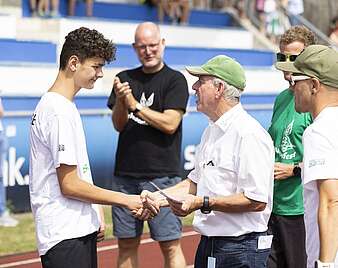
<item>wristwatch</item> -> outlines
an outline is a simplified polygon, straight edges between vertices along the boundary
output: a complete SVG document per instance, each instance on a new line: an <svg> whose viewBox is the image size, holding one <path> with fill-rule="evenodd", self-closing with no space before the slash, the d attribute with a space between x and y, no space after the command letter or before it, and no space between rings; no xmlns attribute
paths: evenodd
<svg viewBox="0 0 338 268"><path fill-rule="evenodd" d="M137 102L134 110L130 111L134 113L132 114L136 114L135 115L139 112L144 108L141 104Z"/></svg>
<svg viewBox="0 0 338 268"><path fill-rule="evenodd" d="M201 213L205 214L209 214L211 211L211 209L209 205L209 196L204 196L203 199L203 203L201 209L200 208Z"/></svg>
<svg viewBox="0 0 338 268"><path fill-rule="evenodd" d="M335 268L335 264L333 263L326 263L319 261L321 260L316 260L315 263L315 268Z"/></svg>
<svg viewBox="0 0 338 268"><path fill-rule="evenodd" d="M301 177L301 166L300 168L299 164L294 164L293 172L293 176Z"/></svg>

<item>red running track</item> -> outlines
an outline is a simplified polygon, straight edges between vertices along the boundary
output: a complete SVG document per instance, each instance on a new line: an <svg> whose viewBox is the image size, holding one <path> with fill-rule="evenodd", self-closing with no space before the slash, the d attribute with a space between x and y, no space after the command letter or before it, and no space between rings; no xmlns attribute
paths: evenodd
<svg viewBox="0 0 338 268"><path fill-rule="evenodd" d="M151 239L147 233L142 238L139 250L139 268L155 268L164 266L163 260L158 243ZM42 268L37 252L28 252L30 253L18 254L0 257L0 268L9 268L13 267L22 268ZM109 268L116 267L116 262L118 253L117 240L115 239L109 239L98 244L98 268ZM181 242L183 251L188 265L192 265L194 261L195 252L200 239L200 235L193 231L191 227L187 227L183 230Z"/></svg>

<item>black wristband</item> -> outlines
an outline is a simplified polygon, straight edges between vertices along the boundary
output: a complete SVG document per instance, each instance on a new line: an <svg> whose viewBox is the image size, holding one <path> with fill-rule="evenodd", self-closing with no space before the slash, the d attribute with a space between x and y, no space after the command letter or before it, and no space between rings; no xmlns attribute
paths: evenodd
<svg viewBox="0 0 338 268"><path fill-rule="evenodd" d="M293 170L293 176L301 177L301 169L299 165L300 164L295 164Z"/></svg>
<svg viewBox="0 0 338 268"><path fill-rule="evenodd" d="M211 210L209 202L209 198L208 196L204 196L203 199L203 204L201 208L202 209L200 209L203 214L208 214L212 211Z"/></svg>

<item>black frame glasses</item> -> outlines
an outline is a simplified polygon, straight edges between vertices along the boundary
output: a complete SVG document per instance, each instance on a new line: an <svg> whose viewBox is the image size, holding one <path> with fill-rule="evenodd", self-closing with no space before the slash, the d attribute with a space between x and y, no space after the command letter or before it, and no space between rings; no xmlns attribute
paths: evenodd
<svg viewBox="0 0 338 268"><path fill-rule="evenodd" d="M287 61L294 62L299 55L294 55L284 54L280 52L278 52L277 54L276 52L276 57L278 62L285 62Z"/></svg>

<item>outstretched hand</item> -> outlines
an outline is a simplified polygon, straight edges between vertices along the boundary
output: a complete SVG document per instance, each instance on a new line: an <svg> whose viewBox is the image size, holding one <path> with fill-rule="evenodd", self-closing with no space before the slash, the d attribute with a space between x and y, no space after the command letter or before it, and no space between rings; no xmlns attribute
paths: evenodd
<svg viewBox="0 0 338 268"><path fill-rule="evenodd" d="M130 210L133 216L141 220L147 220L151 219L157 215L160 209L159 203L155 201L148 197L144 199L141 200L141 197L137 195L132 195L128 197L130 197L130 201L129 202L135 204L127 208L131 209Z"/></svg>
<svg viewBox="0 0 338 268"><path fill-rule="evenodd" d="M194 195L188 194L179 200L181 200L179 203L177 200L171 199L167 199L167 203L168 202L171 209L175 215L182 217L184 217L201 207L200 203L201 203L200 197Z"/></svg>

